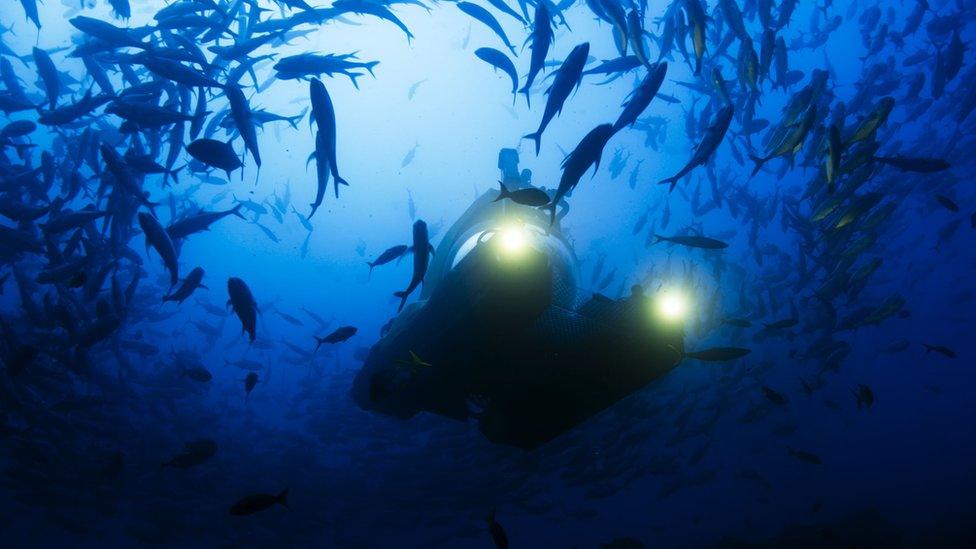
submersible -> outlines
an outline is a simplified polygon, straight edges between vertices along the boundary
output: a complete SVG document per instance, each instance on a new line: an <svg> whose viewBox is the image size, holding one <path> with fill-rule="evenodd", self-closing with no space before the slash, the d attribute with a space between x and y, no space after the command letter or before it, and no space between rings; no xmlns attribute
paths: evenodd
<svg viewBox="0 0 976 549"><path fill-rule="evenodd" d="M407 306L389 325L370 351L353 384L352 394L359 407L405 419L425 411L463 421L475 418L483 434L492 442L528 449L539 447L674 369L683 350L683 325L676 321L665 321L653 314L653 299L635 287L631 295L617 300L581 288L576 254L560 231L558 220L552 227L547 213L506 200L496 201L499 191L492 190L477 198L442 238L428 270L420 300ZM519 174L517 152L506 148L498 155L503 183L511 190L529 185L529 173Z"/></svg>

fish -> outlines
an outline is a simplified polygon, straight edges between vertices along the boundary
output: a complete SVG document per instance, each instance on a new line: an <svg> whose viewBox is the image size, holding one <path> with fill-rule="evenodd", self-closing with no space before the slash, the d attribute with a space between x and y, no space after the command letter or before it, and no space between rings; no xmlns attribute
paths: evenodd
<svg viewBox="0 0 976 549"><path fill-rule="evenodd" d="M245 397L245 403L248 398L250 393L256 386L259 381L259 377L257 373L252 371L248 373L245 377L244 381Z"/></svg>
<svg viewBox="0 0 976 549"><path fill-rule="evenodd" d="M821 465L822 461L820 457L810 452L795 449L791 447L787 447L787 451L789 456L801 461L811 464L817 465Z"/></svg>
<svg viewBox="0 0 976 549"><path fill-rule="evenodd" d="M857 406L859 410L863 408L869 408L874 404L875 398L872 390L866 384L859 384L852 392L856 400Z"/></svg>
<svg viewBox="0 0 976 549"><path fill-rule="evenodd" d="M678 173L673 176L660 181L659 184L669 184L672 192L678 181L698 166L703 166L707 163L723 140L731 122L734 110L732 106L727 105L718 112L702 139L696 147L691 159L687 163Z"/></svg>
<svg viewBox="0 0 976 549"><path fill-rule="evenodd" d="M495 33L502 41L506 47L511 51L512 55L518 57L514 47L511 43L498 21L488 10L476 4L465 1L460 1L455 4L461 11L482 23Z"/></svg>
<svg viewBox="0 0 976 549"><path fill-rule="evenodd" d="M768 400L774 404L780 406L786 405L788 403L788 399L784 395L773 389L767 386L763 386L762 389L763 393L767 400Z"/></svg>
<svg viewBox="0 0 976 549"><path fill-rule="evenodd" d="M500 70L509 76L512 82L513 105L518 89L518 76L516 68L510 59L502 52L496 49L488 47L483 47L475 50L475 55L480 59L491 65L494 69Z"/></svg>
<svg viewBox="0 0 976 549"><path fill-rule="evenodd" d="M404 157L401 162L401 169L404 168L412 163L415 157L418 146L419 148L419 143L415 143L415 145L408 151Z"/></svg>
<svg viewBox="0 0 976 549"><path fill-rule="evenodd" d="M753 161L754 165L751 175L755 176L770 159L788 155L791 167L792 167L796 153L800 151L810 131L813 127L817 114L816 106L811 106L807 110L802 119L779 145L768 154L762 157L750 154L749 158ZM854 141L848 140L844 145L848 145Z"/></svg>
<svg viewBox="0 0 976 549"><path fill-rule="evenodd" d="M200 267L195 267L184 279L181 285L175 290L162 298L162 302L171 301L175 301L180 304L193 294L194 291L199 288L208 289L202 282L203 277L205 273L204 269Z"/></svg>
<svg viewBox="0 0 976 549"><path fill-rule="evenodd" d="M542 135L548 125L555 116L561 112L564 103L574 89L578 88L582 77L582 73L589 51L589 43L585 42L576 46L557 70L554 82L547 92L547 101L541 122L537 131L526 135L522 139L530 139L535 142L536 154L540 152Z"/></svg>
<svg viewBox="0 0 976 549"><path fill-rule="evenodd" d="M264 494L262 493L249 495L242 498L235 502L230 508L229 513L234 516L244 516L254 514L261 511L267 510L277 504L287 508L287 502L288 490L287 488L275 495Z"/></svg>
<svg viewBox="0 0 976 549"><path fill-rule="evenodd" d="M568 193L572 191L578 184L580 179L590 167L594 167L594 174L598 169L603 150L608 141L613 135L613 126L608 123L597 126L588 132L574 149L566 156L561 165L563 172L555 195L547 206L550 211L550 227L555 223L556 215L556 208Z"/></svg>
<svg viewBox="0 0 976 549"><path fill-rule="evenodd" d="M275 309L275 313L284 320L290 324L297 326L304 326L304 323L299 319L291 315Z"/></svg>
<svg viewBox="0 0 976 549"><path fill-rule="evenodd" d="M366 262L369 267L370 274L375 267L383 265L395 260L400 260L410 247L406 245L396 245L386 250L378 257L371 262Z"/></svg>
<svg viewBox="0 0 976 549"><path fill-rule="evenodd" d="M926 350L926 354L934 352L948 358L953 359L959 358L957 354L954 350L942 345L935 345L924 343L922 344Z"/></svg>
<svg viewBox="0 0 976 549"><path fill-rule="evenodd" d="M919 173L935 173L947 170L952 166L943 159L937 158L915 157L906 157L896 156L892 157L880 156L874 156L873 160L896 168L900 170Z"/></svg>
<svg viewBox="0 0 976 549"><path fill-rule="evenodd" d="M152 214L141 211L138 215L138 222L145 235L147 251L150 245L159 255L170 274L170 287L175 286L179 279L178 252L169 235L166 230Z"/></svg>
<svg viewBox="0 0 976 549"><path fill-rule="evenodd" d="M696 351L683 351L679 352L680 358L689 358L702 361L711 362L722 362L734 360L741 358L751 353L750 349L731 347L714 347Z"/></svg>
<svg viewBox="0 0 976 549"><path fill-rule="evenodd" d="M530 89L538 74L544 69L546 57L554 41L554 35L551 18L545 2L538 2L536 6L531 34L526 40L531 50L530 65L525 84L519 92L525 95L527 107L531 107L530 98Z"/></svg>
<svg viewBox="0 0 976 549"><path fill-rule="evenodd" d="M183 450L172 458L162 463L160 468L173 468L185 470L198 466L210 460L216 453L218 449L217 443L210 439L196 439L185 443Z"/></svg>
<svg viewBox="0 0 976 549"><path fill-rule="evenodd" d="M938 203L951 212L958 213L960 210L959 206L951 199L941 194L937 194L936 199Z"/></svg>
<svg viewBox="0 0 976 549"><path fill-rule="evenodd" d="M655 239L654 244L661 242L667 242L687 247L715 250L727 248L729 244L709 237L688 235L665 236L654 234Z"/></svg>
<svg viewBox="0 0 976 549"><path fill-rule="evenodd" d="M374 68L380 63L376 61L357 61L355 53L345 54L322 54L304 53L282 58L273 66L276 71L275 78L279 80L299 80L310 77L342 75L348 78L356 89L360 89L357 78L367 74L375 77Z"/></svg>
<svg viewBox="0 0 976 549"><path fill-rule="evenodd" d="M614 133L625 127L632 127L656 95L666 75L668 67L667 62L661 62L649 68L648 74L630 95L624 104L624 108L613 126Z"/></svg>
<svg viewBox="0 0 976 549"><path fill-rule="evenodd" d="M316 347L316 351L320 348L323 343L327 343L331 344L340 343L346 341L352 337L357 333L358 329L352 326L342 326L326 336L322 337L313 336L317 343Z"/></svg>
<svg viewBox="0 0 976 549"><path fill-rule="evenodd" d="M242 333L247 332L250 342L254 343L256 336L257 313L258 311L257 304L249 288L242 279L235 277L230 277L227 282L227 286L229 298L227 303L238 317L242 324Z"/></svg>
<svg viewBox="0 0 976 549"><path fill-rule="evenodd" d="M543 207L550 203L549 195L543 190L533 187L529 187L518 189L511 192L503 182L499 181L500 188L498 195L493 202L497 202L506 199L521 205L532 207Z"/></svg>
<svg viewBox="0 0 976 549"><path fill-rule="evenodd" d="M210 212L202 210L196 213L182 218L172 222L166 227L166 231L170 238L174 242L188 237L193 234L209 230L210 226L228 216L233 215L242 219L247 220L240 212L241 208L244 207L244 203L239 203L229 210Z"/></svg>
<svg viewBox="0 0 976 549"><path fill-rule="evenodd" d="M349 185L347 181L339 175L337 164L336 139L337 135L335 112L331 98L324 84L314 77L310 82L310 96L312 104L312 117L317 127L316 147L315 158L321 170L327 167L334 180L334 191L337 199L339 195L339 185ZM312 210L308 217L310 220L321 202L321 195L324 191L324 184L320 176L319 181L319 192L316 203L311 204Z"/></svg>
<svg viewBox="0 0 976 549"><path fill-rule="evenodd" d="M413 243L410 250L413 254L414 259L413 272L411 280L407 288L402 291L395 292L394 296L400 298L400 304L397 311L402 311L410 294L422 283L427 271L430 256L434 254L434 249L429 241L427 224L422 220L417 220L413 225Z"/></svg>
<svg viewBox="0 0 976 549"><path fill-rule="evenodd" d="M35 46L32 50L33 59L39 75L44 85L48 103L48 108L51 110L55 109L58 100L61 94L61 80L57 68L47 52L44 50Z"/></svg>
<svg viewBox="0 0 976 549"><path fill-rule="evenodd" d="M208 138L200 138L193 141L186 146L187 152L195 159L210 167L222 170L230 177L230 173L242 167L243 164L230 143Z"/></svg>
<svg viewBox="0 0 976 549"><path fill-rule="evenodd" d="M404 23L385 7L381 4L376 4L362 0L337 0L331 4L331 9L338 10L339 14L344 13L348 13L367 14L393 23L404 32L409 43L414 37Z"/></svg>
<svg viewBox="0 0 976 549"><path fill-rule="evenodd" d="M183 369L183 375L194 381L201 383L207 383L211 381L213 377L209 371L202 367L198 366Z"/></svg>

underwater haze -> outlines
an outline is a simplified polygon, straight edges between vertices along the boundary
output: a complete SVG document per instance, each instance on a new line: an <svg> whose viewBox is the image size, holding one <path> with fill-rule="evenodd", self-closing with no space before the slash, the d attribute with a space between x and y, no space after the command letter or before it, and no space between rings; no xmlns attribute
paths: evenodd
<svg viewBox="0 0 976 549"><path fill-rule="evenodd" d="M975 0L953 0L5 0L0 20L0 533L8 547L751 547L976 547L976 186ZM554 271L552 309L572 320L544 340L523 313L535 294L484 304L492 278L469 274L483 257L526 274L535 250ZM460 410L438 392L472 370L496 380L493 392L463 391ZM530 396L506 426L488 420L514 394ZM610 382L573 384L583 371ZM496 360L511 348L525 348L518 360Z"/></svg>

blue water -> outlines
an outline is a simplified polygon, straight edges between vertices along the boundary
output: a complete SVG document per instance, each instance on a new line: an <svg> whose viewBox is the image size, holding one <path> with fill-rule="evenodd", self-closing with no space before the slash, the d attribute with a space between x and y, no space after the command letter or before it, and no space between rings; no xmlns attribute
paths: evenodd
<svg viewBox="0 0 976 549"><path fill-rule="evenodd" d="M355 375L400 301L392 295L410 282L411 257L370 270L366 264L391 246L411 243L411 224L426 220L435 247L454 222L483 193L498 189L498 151L515 148L534 184L553 192L564 156L599 123L613 122L633 88L647 74L643 65L603 85L604 75L586 76L544 133L540 155L521 136L537 130L554 66L537 76L529 109L522 94L513 100L509 78L474 55L483 45L507 51L495 33L450 3L392 4L391 9L415 37L380 19L346 12L341 20L295 27L309 32L260 48L252 56L276 54L254 68L259 86L282 57L303 53L355 53L359 61L380 61L356 81L343 76L321 77L335 106L337 163L348 184L336 197L330 185L308 232L295 212L308 216L316 192L315 144L307 113L294 127L275 121L258 130L260 169L239 137L220 128L214 139L230 140L245 167L207 181L190 167L165 187L157 174L141 181L163 226L196 210L224 210L251 199L268 213L244 210L185 240L178 251L181 277L200 265L207 272L199 289L181 305L159 301L168 292L170 276L132 218L126 244L141 258L144 274L115 332L72 358L74 334L60 320L58 307L81 303L76 319L95 316L98 299L113 300L110 275L93 299L80 288L32 282L53 259L42 253L3 253L0 274L25 273L22 285L13 274L3 281L3 358L7 374L0 374L0 530L10 546L314 546L315 547L493 547L486 516L493 510L513 547L596 547L627 537L648 547L771 544L784 546L966 546L976 541L976 398L973 397L976 334L976 191L972 185L974 120L964 108L976 85L969 47L941 96L932 89L955 30L968 45L975 35L976 1L932 0L919 29L898 39L915 0L798 2L789 24L779 30L798 81L777 90L769 79L760 83L754 117L774 128L784 119L784 105L810 82L814 70L830 73L815 125L821 139L839 104L860 98L845 117L845 136L868 117L884 95L895 98L894 110L871 138L879 145L877 156L945 159L950 169L934 173L904 172L876 162L857 194L880 193L880 204L856 215L857 233L838 236L811 221L808 233L789 217L793 209L806 221L826 196L822 181L826 152L805 140L792 165L781 157L751 178L753 163L741 156L764 154L767 129L743 136L737 38L718 59L711 56L729 32L715 0L704 1L709 19L702 75L694 76L694 48L689 34L687 60L676 45L658 96L631 127L609 139L597 170L589 170L569 198L561 229L579 261L580 289L619 299L639 283L649 295L667 287L682 294L689 308L683 319L686 350L731 346L752 349L747 357L729 362L683 361L675 370L533 451L489 443L472 422L453 421L427 412L406 421L361 409L349 395ZM3 52L33 104L46 101L31 50L42 47L63 76L59 107L100 91L82 62L69 55L83 35L67 20L80 14L132 29L152 24L164 1L131 2L131 18L119 18L108 2L48 1L37 6L40 30L9 0L1 13ZM87 127L123 153L130 136L115 140L122 119L102 111L63 127L41 125L29 136L13 138L1 164L4 203L45 204L67 191L71 171L81 171L88 187L67 203L67 209L111 208L90 166L71 167L67 151ZM620 55L611 26L583 2L561 2L567 26L554 23L555 40L547 59L559 64L578 43L590 42L589 68ZM676 173L688 160L719 106L710 71L720 66L738 110L728 133L706 166L696 167L672 192L658 182ZM252 109L293 116L310 107L308 80L272 80L259 90L249 74L239 80ZM816 294L858 237L872 237L840 270L849 273L880 257L861 291L829 297L830 310ZM225 309L228 277L241 277L260 309L253 344L241 333L241 322ZM58 167L53 185L30 192L7 184L18 166L41 167L44 150ZM188 440L211 439L219 446L213 458L185 470L159 466L179 454ZM521 49L529 30L486 2L520 55L513 59L523 85L531 50ZM278 505L245 517L227 511L240 497L288 489L287 507ZM654 234L716 237L730 245L720 253L666 244L648 245ZM642 23L655 62L668 2L648 2ZM893 299L905 301L875 323L843 330L842 321ZM41 351L23 372L13 375L9 366L16 345L29 343ZM756 0L739 0L758 55L763 26L755 13ZM141 133L163 164L169 150L169 128ZM357 327L347 342L327 344L313 354L314 341L341 326ZM19 223L5 214L0 225L38 236L47 216ZM212 381L196 382L184 373L186 356L212 374ZM261 21L299 11L261 0ZM115 282L125 288L139 267L120 258ZM245 399L246 361L253 361L260 381ZM208 99L208 122L228 107L222 94ZM807 47L834 18L840 23L821 46ZM857 225L889 207L892 214L869 228ZM798 322L782 331L762 325L794 316ZM116 93L126 88L122 76L106 61ZM11 120L38 120L33 109L6 115ZM873 404L854 396L863 383L873 395ZM747 318L752 327L735 328L722 320ZM814 454L820 463L801 460L788 449ZM908 90L919 73L926 81L917 94ZM954 359L924 345L938 345L958 355ZM199 35L186 35L212 58ZM32 319L25 296L42 312ZM788 401L775 404L764 386ZM918 65L902 61L924 50ZM183 151L175 167L192 161ZM153 77L135 65L142 82Z"/></svg>

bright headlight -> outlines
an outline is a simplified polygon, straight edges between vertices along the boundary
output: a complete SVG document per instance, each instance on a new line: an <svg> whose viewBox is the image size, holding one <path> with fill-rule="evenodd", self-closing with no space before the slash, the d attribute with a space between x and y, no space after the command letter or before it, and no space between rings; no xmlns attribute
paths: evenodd
<svg viewBox="0 0 976 549"><path fill-rule="evenodd" d="M663 320L671 322L677 322L683 320L687 314L688 310L688 300L682 292L674 289L669 289L660 291L655 300L657 313Z"/></svg>
<svg viewBox="0 0 976 549"><path fill-rule="evenodd" d="M528 244L529 237L525 228L521 224L511 223L500 230L499 235L501 247L504 252L510 255L516 255L522 252Z"/></svg>

